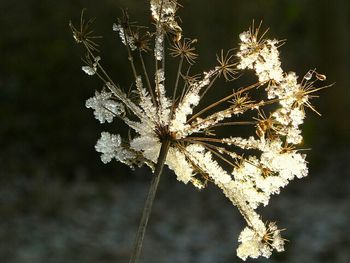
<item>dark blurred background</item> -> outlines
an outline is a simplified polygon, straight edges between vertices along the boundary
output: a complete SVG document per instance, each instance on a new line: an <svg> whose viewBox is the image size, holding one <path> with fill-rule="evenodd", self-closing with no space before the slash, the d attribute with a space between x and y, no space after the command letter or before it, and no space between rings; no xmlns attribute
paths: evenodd
<svg viewBox="0 0 350 263"><path fill-rule="evenodd" d="M99 81L81 72L81 58L83 54L74 42L68 26L69 19L78 22L81 9L86 7L88 16L96 17L95 31L104 36L101 42L101 56L112 77L122 85L130 85L131 80L125 52L111 26L120 14L120 7L128 7L131 17L149 25L150 19L147 1L125 0L78 1L28 0L8 1L0 0L0 176L0 263L19 263L128 262L142 207L151 177L150 171L146 169L131 170L115 162L104 166L93 148L102 131L115 129L119 124L101 126L93 117L92 111L85 108L85 101L103 86ZM269 260L258 260L254 262L350 262L350 150L349 146L350 124L350 77L350 2L345 0L255 0L249 1L227 0L182 0L184 8L180 10L185 36L198 38L199 70L205 70L212 66L221 48L237 47L239 33L247 29L253 20L260 21L270 29L268 36L289 40L281 49L283 67L286 71L293 70L301 77L311 68L327 75L327 84L336 83L333 87L320 92L313 103L323 116L319 117L309 110L303 130L305 137L303 148L313 148L308 153L310 175L304 179L294 181L278 196L272 198L270 206L260 209L266 219L277 220L280 226L288 228L285 236L290 240L284 253L275 255ZM156 263L213 263L240 262L235 255L238 235L244 224L238 212L215 187L199 192L188 186L178 183L171 172L167 170L162 180L147 234L141 262Z"/></svg>

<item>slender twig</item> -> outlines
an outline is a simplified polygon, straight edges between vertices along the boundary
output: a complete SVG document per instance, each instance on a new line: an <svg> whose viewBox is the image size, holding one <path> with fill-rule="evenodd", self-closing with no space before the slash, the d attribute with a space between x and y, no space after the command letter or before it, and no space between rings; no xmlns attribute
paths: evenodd
<svg viewBox="0 0 350 263"><path fill-rule="evenodd" d="M200 97L201 100L209 90L211 88L218 77L218 74L215 75L215 76L207 87L203 92Z"/></svg>
<svg viewBox="0 0 350 263"><path fill-rule="evenodd" d="M265 84L265 82L257 82L259 83L255 83L245 88L238 90L238 91L231 94L218 101L214 103L213 103L200 111L187 120L187 124L188 123L196 118L205 112L222 103L232 98L238 94L240 94L256 87L259 87Z"/></svg>
<svg viewBox="0 0 350 263"><path fill-rule="evenodd" d="M148 89L149 92L151 96L152 100L155 106L156 103L156 101L153 91L153 89L152 89L149 77L145 64L141 51L139 51L139 55L143 70L145 76Z"/></svg>
<svg viewBox="0 0 350 263"><path fill-rule="evenodd" d="M136 81L138 75L136 69L134 62L134 61L129 44L127 35L125 31L126 31L124 27L123 33L124 31L124 37L127 51L128 55L128 59L130 63L130 65L132 69L133 75Z"/></svg>
<svg viewBox="0 0 350 263"><path fill-rule="evenodd" d="M179 103L181 103L185 94L187 91L188 84L187 81L184 81L184 83L181 95L179 101ZM186 77L189 76L189 75L192 65L189 65L189 66L187 70L185 77L186 75Z"/></svg>
<svg viewBox="0 0 350 263"><path fill-rule="evenodd" d="M170 120L172 117L174 112L176 99L176 95L179 82L179 79L181 75L182 66L184 57L182 56L181 56L178 67L176 79L174 88L172 100L173 100L171 111Z"/></svg>
<svg viewBox="0 0 350 263"><path fill-rule="evenodd" d="M146 230L150 214L151 214L153 203L156 193L160 178L164 165L169 148L170 144L170 140L164 140L161 147L160 152L155 169L154 176L152 180L144 207L137 234L133 252L131 257L129 263L134 263L138 262L139 257L141 253L143 242L144 237Z"/></svg>
<svg viewBox="0 0 350 263"><path fill-rule="evenodd" d="M243 125L241 126L246 125L253 125L257 123L256 121L235 121L231 122L228 122L218 123L214 125L210 126L210 128L225 126L230 126Z"/></svg>

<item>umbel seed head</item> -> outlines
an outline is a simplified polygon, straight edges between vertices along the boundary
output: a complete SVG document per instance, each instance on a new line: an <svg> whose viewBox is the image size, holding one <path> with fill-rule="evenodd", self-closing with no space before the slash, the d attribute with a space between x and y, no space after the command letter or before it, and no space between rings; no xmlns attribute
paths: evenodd
<svg viewBox="0 0 350 263"><path fill-rule="evenodd" d="M261 33L261 23L257 26L253 25L247 30L240 34L238 48L232 48L228 51L220 50L212 68L198 74L192 72L193 66L197 61L198 56L195 46L198 39L185 37L184 31L180 26L178 14L179 4L173 0L150 0L150 7L153 23L150 28L130 21L129 14L124 10L121 17L112 27L124 47L132 73L131 88L118 86L103 67L95 41L97 37L92 34L91 25L94 20L85 20L83 10L79 27L70 24L75 41L84 47L87 53L82 70L90 76L97 76L104 84L101 92L96 91L95 96L86 101L86 107L94 110L95 118L102 123L115 121L122 122L129 127L129 133L122 135L103 132L95 147L100 154L102 162L107 163L115 159L133 168L146 165L154 170L163 142L170 143L166 156L165 163L174 173L179 181L203 190L209 182L216 185L238 210L246 221L247 225L238 237L237 255L242 259L262 257L270 257L273 251L282 252L284 248L285 239L281 237L282 230L277 227L276 223L263 223L261 216L255 211L259 207L268 205L272 195L277 195L292 179L306 177L308 173L306 156L300 148L303 141L301 126L304 122L308 109L318 113L311 102L316 92L327 87L318 87L317 82L326 80L326 76L313 70L308 71L301 79L293 72L284 72L280 58L280 48L284 41L267 38L267 30ZM227 91L227 95L205 106L203 98L215 90L218 94ZM236 84L235 80L242 75L251 73L255 74L255 81L244 86ZM238 126L245 126L250 133L239 136L233 134ZM233 133L230 137L220 137L220 128ZM225 89L217 82L222 77L229 88ZM175 63L175 73L170 70L174 67L166 67L170 63Z"/></svg>

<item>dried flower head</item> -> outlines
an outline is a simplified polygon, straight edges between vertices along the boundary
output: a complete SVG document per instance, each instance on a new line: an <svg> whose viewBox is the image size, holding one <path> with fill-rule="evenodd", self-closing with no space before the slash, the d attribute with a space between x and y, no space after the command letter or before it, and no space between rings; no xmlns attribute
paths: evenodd
<svg viewBox="0 0 350 263"><path fill-rule="evenodd" d="M237 63L233 60L235 55L231 54L233 50L229 50L225 56L223 51L222 49L219 57L217 54L217 62L219 63L219 67L218 65L217 68L220 77L222 74L227 81L231 81L235 79L237 77L236 74L238 72L237 69Z"/></svg>
<svg viewBox="0 0 350 263"><path fill-rule="evenodd" d="M84 14L86 10L87 9L83 9L81 13L80 21L80 25L77 29L70 21L69 25L72 31L73 35L74 38L77 43L82 43L91 50L96 51L98 51L98 45L95 41L95 40L103 37L99 36L93 35L93 31L91 27L95 20L95 18L92 18L87 21L85 21Z"/></svg>
<svg viewBox="0 0 350 263"><path fill-rule="evenodd" d="M182 37L183 31L178 23L176 14L178 3L172 0L150 0L150 8L155 24L154 31L141 36L135 23L130 23L128 15L124 12L123 18L113 25L113 30L119 33L120 38L126 49L133 76L133 94L137 94L138 104L133 100L111 79L102 66L87 28L92 22L85 22L82 17L79 31L72 25L73 36L77 42L84 45L88 53L89 60L87 65L81 69L89 75L97 75L104 83L104 90L86 101L86 106L93 109L95 117L102 123L111 121L116 117L130 127L130 133L126 136L103 132L96 145L96 150L101 153L101 160L106 163L114 159L133 167L145 164L158 171L164 162L175 174L178 180L203 190L209 182L217 185L243 216L247 224L240 235L237 255L244 260L248 257L255 258L259 256L269 257L274 249L279 252L284 250L284 241L275 223L264 224L260 216L255 210L261 205L266 206L269 202L271 195L278 194L293 178L302 178L308 174L306 157L298 148L302 140L300 125L304 122L306 106L316 112L310 101L316 91L323 89L316 86L317 81L324 81L326 77L312 69L300 81L294 72L287 73L282 69L279 54L280 41L265 39L266 31L259 36L260 24L257 28L253 27L239 35L240 41L238 52L234 55L232 49L225 54L222 50L217 57L217 66L200 74L192 75L191 67L196 61L197 56L193 45L197 41ZM222 98L206 106L199 107L202 98L215 85L218 78L222 76L227 80L232 81L247 71L252 71L256 76L257 81L244 87L238 87ZM237 125L247 126L251 131L250 135L221 138L216 135L220 129ZM179 60L174 83L168 82L169 71L165 64L166 54ZM150 49L150 37L154 40L153 55L136 51L146 51ZM144 60L146 55L153 60L154 66L147 68ZM175 39L167 37L169 33L176 35ZM135 64L134 59L139 59L141 63Z"/></svg>
<svg viewBox="0 0 350 263"><path fill-rule="evenodd" d="M195 47L191 46L197 42L197 39L193 39L193 40L185 38L182 39L184 40L175 41L169 50L171 51L170 54L172 57L176 57L180 56L182 58L186 58L187 62L192 65L195 61L198 56L195 52Z"/></svg>

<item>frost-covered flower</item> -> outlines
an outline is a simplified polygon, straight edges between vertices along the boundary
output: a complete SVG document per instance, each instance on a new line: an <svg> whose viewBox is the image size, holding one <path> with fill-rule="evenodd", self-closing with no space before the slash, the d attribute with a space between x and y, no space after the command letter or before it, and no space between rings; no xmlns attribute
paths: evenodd
<svg viewBox="0 0 350 263"><path fill-rule="evenodd" d="M95 146L96 151L101 153L101 160L105 164L109 162L114 158L118 161L123 163L131 167L136 163L137 158L137 154L131 150L123 146L121 137L119 134L115 135L107 132L101 132L101 138L97 142Z"/></svg>
<svg viewBox="0 0 350 263"><path fill-rule="evenodd" d="M268 258L270 257L274 249L279 252L284 251L284 245L285 239L282 238L280 234L281 230L277 228L276 223L272 222L265 227L264 227L258 232L247 226L241 233L238 240L241 243L237 249L237 256L244 260L245 260L249 257L253 258L257 258L261 256Z"/></svg>
<svg viewBox="0 0 350 263"><path fill-rule="evenodd" d="M103 132L102 134L101 132L101 137L97 142L96 146L95 147L96 151L102 153L101 158L101 159L103 163L107 163L111 161L121 149L121 139L120 135L112 135L107 132Z"/></svg>
<svg viewBox="0 0 350 263"><path fill-rule="evenodd" d="M176 20L176 13L178 6L177 1L173 0L150 0L150 7L152 16L157 23L156 28L155 45L154 52L155 58L159 61L163 60L164 46L164 32L169 31L174 34L175 34L178 41L181 39L182 33L182 28L178 24Z"/></svg>
<svg viewBox="0 0 350 263"><path fill-rule="evenodd" d="M243 69L249 68L250 69L254 69L259 78L261 82L272 80L279 82L283 79L283 72L281 68L281 63L279 59L279 54L278 49L279 41L275 40L270 40L258 39L259 30L253 31L247 31L240 34L241 43L240 45L240 49L237 55L240 59L238 66L238 68Z"/></svg>
<svg viewBox="0 0 350 263"><path fill-rule="evenodd" d="M94 97L87 100L86 107L93 109L95 117L102 123L111 122L116 116L130 128L128 134L118 135L103 132L95 147L101 154L101 160L105 163L115 159L132 167L146 164L153 170L163 154L164 163L176 174L177 180L203 190L209 182L216 185L240 212L248 225L239 236L240 245L237 250L237 255L244 260L249 257L255 258L260 256L269 257L274 249L279 252L284 250L284 241L275 223L264 224L256 209L269 203L271 195L277 195L292 179L306 177L308 172L306 156L297 149L302 140L301 125L305 121L306 107L316 111L310 103L311 94L319 89L314 86L317 80L324 80L325 76L311 70L300 81L294 72L285 72L282 68L278 49L281 43L277 40L264 38L266 32L259 36L259 28L253 27L239 35L240 43L236 56L232 55L232 50L217 56L217 65L201 74L191 75L191 67L197 57L193 45L198 41L185 39L179 43L183 32L177 21L177 0L150 0L150 7L155 26L153 32L147 32L147 36L153 37L154 48L150 58L155 65L147 69L142 51L146 51L138 41L139 31L145 28L129 21L128 15L123 11L124 18L113 25L113 30L119 33L122 42L126 47L133 75L132 84L124 89L115 84L99 63L100 58L94 55L96 45L79 38L94 61L82 69L91 76L100 68L98 76L105 84L105 90L95 93ZM216 80L222 76L228 81L234 81L237 71L241 76L247 69L254 73L257 81L242 88L230 89L230 94L204 107L201 99L216 84ZM222 128L244 124L250 132L248 135L223 138L215 135ZM164 56L168 51L173 58L179 60L173 84L172 77L168 78L169 70ZM76 28L72 26L75 37L80 35ZM258 96L252 91L257 89L262 93ZM166 144L166 155L162 150Z"/></svg>
<svg viewBox="0 0 350 263"><path fill-rule="evenodd" d="M125 112L125 108L123 103L113 100L113 93L102 90L100 94L98 91L95 91L95 96L87 100L85 104L87 108L91 108L94 109L94 114L96 119L100 121L100 123L104 123L106 121L109 123L111 123L114 117L123 115Z"/></svg>
<svg viewBox="0 0 350 263"><path fill-rule="evenodd" d="M178 24L176 20L176 13L178 6L177 1L173 0L152 0L150 1L151 7L151 12L154 19L163 26L167 27L171 30L175 32L181 33L182 29L181 28Z"/></svg>

